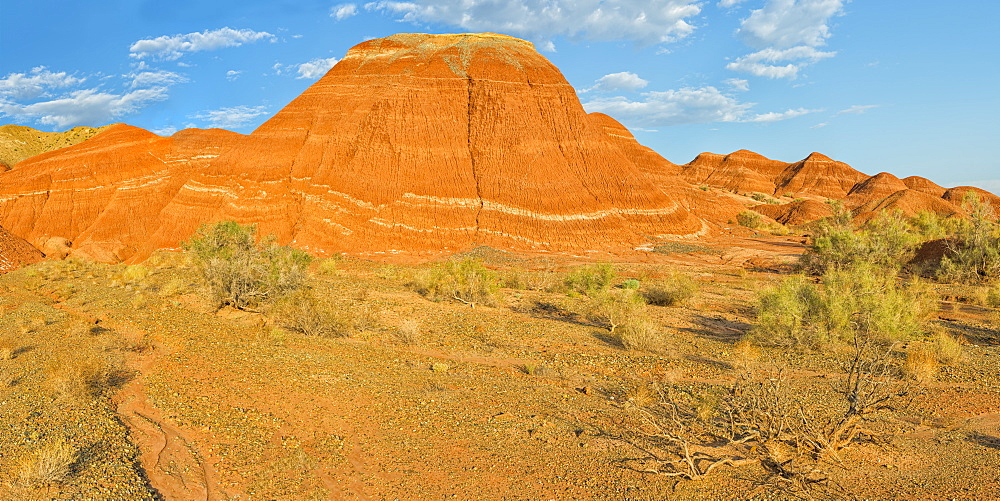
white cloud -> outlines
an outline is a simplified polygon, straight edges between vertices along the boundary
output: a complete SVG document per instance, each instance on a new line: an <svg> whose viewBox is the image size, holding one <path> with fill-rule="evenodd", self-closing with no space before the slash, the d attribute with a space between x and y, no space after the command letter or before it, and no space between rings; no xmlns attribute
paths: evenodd
<svg viewBox="0 0 1000 501"><path fill-rule="evenodd" d="M635 101L622 97L598 98L583 104L587 112L604 112L624 122L644 127L650 127L721 122L732 122L739 121L753 105L752 103L740 103L735 99L720 92L714 86L699 88L684 88L676 90L646 92L642 94L643 100Z"/></svg>
<svg viewBox="0 0 1000 501"><path fill-rule="evenodd" d="M626 72L608 74L596 80L595 85L589 88L582 90L581 93L593 91L603 92L624 91L634 92L647 86L649 82L639 77L636 73Z"/></svg>
<svg viewBox="0 0 1000 501"><path fill-rule="evenodd" d="M50 90L73 86L83 82L85 78L78 78L63 72L52 72L44 66L37 66L27 73L11 73L0 80L0 98L7 97L17 100L34 99L49 95Z"/></svg>
<svg viewBox="0 0 1000 501"><path fill-rule="evenodd" d="M160 70L154 71L146 71L124 75L128 78L132 78L129 87L134 89L139 87L160 86L167 86L187 82L188 78L173 72Z"/></svg>
<svg viewBox="0 0 1000 501"><path fill-rule="evenodd" d="M747 0L720 0L717 5L723 8L729 8L737 5Z"/></svg>
<svg viewBox="0 0 1000 501"><path fill-rule="evenodd" d="M365 9L383 11L398 15L401 21L416 23L441 23L459 27L464 30L473 32L490 31L512 34L544 43L554 36L563 36L596 40L614 40L627 39L643 44L652 44L673 42L690 35L696 28L687 21L701 13L701 2L692 0L426 0L392 1L381 0L365 4Z"/></svg>
<svg viewBox="0 0 1000 501"><path fill-rule="evenodd" d="M810 127L811 129L815 129L825 127L829 124L826 122L822 122Z"/></svg>
<svg viewBox="0 0 1000 501"><path fill-rule="evenodd" d="M234 70L230 70L226 72L226 79L229 81L234 81L238 79L240 74L242 73L242 71Z"/></svg>
<svg viewBox="0 0 1000 501"><path fill-rule="evenodd" d="M835 56L837 52L823 52L815 48L825 45L830 35L829 18L842 13L844 0L767 0L763 8L752 11L749 17L743 20L737 33L746 45L758 50L726 65L727 69L762 77L795 79L802 68L817 61Z"/></svg>
<svg viewBox="0 0 1000 501"><path fill-rule="evenodd" d="M239 46L245 43L251 43L263 40L276 41L275 35L267 32L258 32L247 29L237 30L227 27L221 29L169 36L164 35L156 38L139 40L130 46L130 57L140 59L148 57L165 60L175 60L181 57L184 53L211 50Z"/></svg>
<svg viewBox="0 0 1000 501"><path fill-rule="evenodd" d="M748 80L742 79L731 78L722 81L727 85L734 91L749 91L750 88Z"/></svg>
<svg viewBox="0 0 1000 501"><path fill-rule="evenodd" d="M241 127L250 123L256 118L266 113L266 108L263 106L249 106L241 105L239 106L222 108L217 110L206 110L190 116L189 118L197 119L207 121L211 127L231 129Z"/></svg>
<svg viewBox="0 0 1000 501"><path fill-rule="evenodd" d="M324 59L322 58L314 59L308 62L297 65L297 71L299 76L295 78L304 79L317 79L321 77L333 67L338 62L337 58L332 57Z"/></svg>
<svg viewBox="0 0 1000 501"><path fill-rule="evenodd" d="M778 113L750 114L750 110L756 103L743 103L711 86L697 88L683 88L675 90L644 92L641 100L631 100L623 96L598 98L582 104L588 112L600 112L608 114L637 130L641 127L651 127L722 122L745 122L768 123L793 118L818 111L801 108Z"/></svg>
<svg viewBox="0 0 1000 501"><path fill-rule="evenodd" d="M738 33L745 43L751 47L759 49L767 47L786 48L802 45L813 47L824 45L830 34L828 20L833 16L841 12L844 0L768 0L763 8L752 11L751 15L743 21Z"/></svg>
<svg viewBox="0 0 1000 501"><path fill-rule="evenodd" d="M761 77L774 78L786 78L793 79L797 77L799 69L818 61L835 56L837 52L823 52L807 46L798 46L785 49L767 48L739 58L725 66L731 70L750 74ZM774 64L788 61L788 64L782 65Z"/></svg>
<svg viewBox="0 0 1000 501"><path fill-rule="evenodd" d="M129 114L150 103L167 99L167 87L153 87L146 89L140 89L122 94L102 92L97 89L84 89L71 92L66 97L24 105L0 100L0 113L21 118L30 118L40 123L64 129L74 126L85 125L102 125L115 118Z"/></svg>
<svg viewBox="0 0 1000 501"><path fill-rule="evenodd" d="M357 5L353 3L348 3L346 4L338 4L331 8L330 15L338 21L351 17L357 14Z"/></svg>
<svg viewBox="0 0 1000 501"><path fill-rule="evenodd" d="M811 110L803 108L791 109L784 112L771 112L762 114L758 114L747 118L741 121L749 122L764 123L769 123L794 118L808 114L818 112L823 110Z"/></svg>
<svg viewBox="0 0 1000 501"><path fill-rule="evenodd" d="M880 107L880 105L853 105L848 108L843 110L838 111L834 116L837 116L847 114L862 114L868 111L868 110Z"/></svg>
<svg viewBox="0 0 1000 501"><path fill-rule="evenodd" d="M166 137L171 136L179 130L173 126L165 126L161 128L150 129L151 132L160 136Z"/></svg>

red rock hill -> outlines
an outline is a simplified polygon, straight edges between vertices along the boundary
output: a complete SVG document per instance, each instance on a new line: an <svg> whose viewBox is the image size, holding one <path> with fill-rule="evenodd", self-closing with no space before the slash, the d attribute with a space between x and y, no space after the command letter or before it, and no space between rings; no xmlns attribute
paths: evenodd
<svg viewBox="0 0 1000 501"><path fill-rule="evenodd" d="M0 223L32 242L60 236L73 242L73 251L103 260L129 259L157 248L175 246L201 223L221 219L258 223L262 232L278 234L279 240L314 252L344 251L372 256L397 254L430 255L484 244L508 249L565 251L630 249L656 236L701 234L709 226L684 207L701 196L667 172L673 164L635 142L612 118L588 115L562 74L527 42L498 34L446 35L403 34L365 42L351 49L332 70L248 137L184 130L167 139L129 126L118 126L82 144L29 159L18 165L18 179L0 173Z"/></svg>

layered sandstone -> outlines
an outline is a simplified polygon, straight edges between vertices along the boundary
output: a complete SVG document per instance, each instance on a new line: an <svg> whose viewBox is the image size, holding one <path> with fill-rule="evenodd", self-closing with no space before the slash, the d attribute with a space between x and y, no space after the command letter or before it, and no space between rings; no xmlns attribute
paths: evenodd
<svg viewBox="0 0 1000 501"><path fill-rule="evenodd" d="M40 261L44 256L39 250L21 238L11 233L0 225L0 273L6 273L22 266Z"/></svg>
<svg viewBox="0 0 1000 501"><path fill-rule="evenodd" d="M709 185L740 193L755 192L769 194L776 194L777 188L776 183L778 178L790 164L770 159L759 154L746 150L740 150L726 156L709 153L702 153L691 162L682 167L682 175L689 182L696 185Z"/></svg>
<svg viewBox="0 0 1000 501"><path fill-rule="evenodd" d="M757 212L767 216L782 224L795 226L817 220L834 214L829 204L809 199L779 205L763 204L755 206L752 209Z"/></svg>
<svg viewBox="0 0 1000 501"><path fill-rule="evenodd" d="M15 170L0 174L0 222L12 232L37 245L50 245L53 240L69 242L73 254L104 261L119 261L132 257L162 223L161 213L192 174L201 169L241 135L220 129L182 131L167 139L139 128L116 123L88 141L32 157L19 163Z"/></svg>
<svg viewBox="0 0 1000 501"><path fill-rule="evenodd" d="M902 179L902 182L910 189L918 191L932 195L936 197L942 197L947 190L939 185L925 178L918 176L910 176Z"/></svg>
<svg viewBox="0 0 1000 501"><path fill-rule="evenodd" d="M501 35L441 35L403 34L365 42L351 49L332 70L233 149L220 156L203 175L194 177L177 196L178 206L197 203L209 219L229 218L260 223L261 230L306 249L374 254L404 251L413 253L460 249L475 245L528 250L608 249L635 246L649 236L696 233L703 229L702 222L657 186L584 110L563 75L528 42ZM194 228L176 227L170 234L188 234Z"/></svg>
<svg viewBox="0 0 1000 501"><path fill-rule="evenodd" d="M365 42L351 49L333 69L248 137L230 138L197 131L181 131L169 139L120 124L85 143L29 159L18 166L19 178L0 175L0 222L33 242L60 236L72 242L73 251L103 260L131 259L157 248L175 246L203 223L226 218L259 225L262 232L276 234L279 240L316 253L343 251L374 256L397 253L430 254L482 245L524 250L628 250L658 237L703 234L709 226L684 206L712 199L667 173L672 164L639 143L611 118L587 114L563 75L528 42L501 35L443 35L403 34Z"/></svg>

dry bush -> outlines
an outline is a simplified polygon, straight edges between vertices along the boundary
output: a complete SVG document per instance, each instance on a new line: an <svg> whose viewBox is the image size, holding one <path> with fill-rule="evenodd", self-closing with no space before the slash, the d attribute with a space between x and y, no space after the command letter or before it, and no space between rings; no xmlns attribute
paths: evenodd
<svg viewBox="0 0 1000 501"><path fill-rule="evenodd" d="M108 392L118 388L128 380L129 374L124 368L124 361L119 353L106 352L92 353L70 359L57 359L50 362L47 368L48 383L53 390L61 397L71 401L84 402L104 396Z"/></svg>
<svg viewBox="0 0 1000 501"><path fill-rule="evenodd" d="M938 362L945 365L953 365L960 361L963 352L960 340L954 336L942 330L934 332L931 339L934 353Z"/></svg>
<svg viewBox="0 0 1000 501"><path fill-rule="evenodd" d="M902 368L904 374L920 382L932 381L940 368L940 363L933 347L923 343L912 345L908 351L904 362Z"/></svg>
<svg viewBox="0 0 1000 501"><path fill-rule="evenodd" d="M497 295L499 288L499 282L496 273L485 268L480 261L469 258L461 260L451 260L422 271L416 274L410 286L419 293L433 300L448 299L454 299L473 306L480 304L494 307L497 303Z"/></svg>
<svg viewBox="0 0 1000 501"><path fill-rule="evenodd" d="M184 243L184 248L193 253L194 261L209 287L212 297L220 307L230 305L237 309L250 310L291 292L303 286L311 257L300 250L276 245L272 236L257 243L255 224L244 226L232 221L222 221L210 226L202 225L190 240Z"/></svg>
<svg viewBox="0 0 1000 501"><path fill-rule="evenodd" d="M626 349L656 353L664 353L667 349L667 337L661 326L654 321L647 318L638 318L627 321L616 331L615 336Z"/></svg>
<svg viewBox="0 0 1000 501"><path fill-rule="evenodd" d="M420 321L413 318L408 318L401 321L397 329L397 336L402 343L409 345L414 345L419 343L421 335L420 334Z"/></svg>
<svg viewBox="0 0 1000 501"><path fill-rule="evenodd" d="M319 273L323 275L334 276L340 273L338 266L338 264L341 259L338 257L334 258L330 258L324 259L317 265L316 270Z"/></svg>
<svg viewBox="0 0 1000 501"><path fill-rule="evenodd" d="M188 282L178 277L174 277L169 280L159 289L158 293L162 296L168 297L181 294L187 291L188 287Z"/></svg>
<svg viewBox="0 0 1000 501"><path fill-rule="evenodd" d="M126 284L137 285L147 278L150 274L151 270L145 266L137 264L126 266L124 270L121 272L120 277L121 282Z"/></svg>
<svg viewBox="0 0 1000 501"><path fill-rule="evenodd" d="M352 320L353 326L356 331L372 331L378 329L381 324L380 317L382 309L377 304L370 302L363 302L360 306L352 310Z"/></svg>
<svg viewBox="0 0 1000 501"><path fill-rule="evenodd" d="M45 487L65 482L72 475L74 464L79 460L79 450L73 445L62 440L56 440L45 445L20 461L19 480L22 485L29 487Z"/></svg>
<svg viewBox="0 0 1000 501"><path fill-rule="evenodd" d="M9 339L0 339L0 361L5 360L12 360L15 356L18 350L18 345Z"/></svg>
<svg viewBox="0 0 1000 501"><path fill-rule="evenodd" d="M566 287L572 291L592 296L600 294L609 290L617 277L617 274L613 267L610 263L599 263L599 264L580 266L569 271L564 278L564 283Z"/></svg>
<svg viewBox="0 0 1000 501"><path fill-rule="evenodd" d="M349 312L334 313L329 307L322 304L313 292L306 287L280 297L269 309L269 313L277 323L286 328L306 335L324 337L347 337L352 333L353 325L353 319Z"/></svg>
<svg viewBox="0 0 1000 501"><path fill-rule="evenodd" d="M610 332L611 337L619 342L626 349L659 353L666 350L666 336L661 327L649 317L644 298L633 289L621 289L608 291L593 298L588 305L588 317L607 326Z"/></svg>
<svg viewBox="0 0 1000 501"><path fill-rule="evenodd" d="M673 306L685 303L694 296L698 288L697 283L687 275L677 273L673 273L664 280L652 285L640 289L642 295L649 304L657 306Z"/></svg>

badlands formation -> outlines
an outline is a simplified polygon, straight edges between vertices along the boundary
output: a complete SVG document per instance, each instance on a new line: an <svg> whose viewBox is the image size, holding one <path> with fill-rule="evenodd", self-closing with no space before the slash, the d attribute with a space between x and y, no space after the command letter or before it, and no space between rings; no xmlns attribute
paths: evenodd
<svg viewBox="0 0 1000 501"><path fill-rule="evenodd" d="M355 45L334 68L249 136L222 130L187 129L166 138L125 124L70 131L73 140L34 141L32 151L52 150L22 159L5 152L18 162L0 176L0 227L51 255L70 254L105 262L138 261L160 248L175 248L202 223L226 219L258 224L262 234L275 234L279 241L318 255L340 252L382 260L423 260L484 245L513 251L627 254L660 241L710 236L731 227L735 215L756 203L745 196L759 192L783 199L787 203L753 207L765 216L785 224L799 224L830 214L825 199L838 199L862 218L882 209L931 210L943 215L959 214L965 187L948 190L920 177L901 179L886 173L870 176L816 152L796 163L780 162L743 150L725 156L707 153L680 167L638 143L627 129L606 114L586 113L575 92L556 67L523 40L496 34L429 35L400 34ZM999 208L999 197L976 190ZM8 261L32 259L12 254Z"/></svg>

